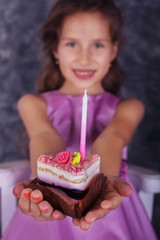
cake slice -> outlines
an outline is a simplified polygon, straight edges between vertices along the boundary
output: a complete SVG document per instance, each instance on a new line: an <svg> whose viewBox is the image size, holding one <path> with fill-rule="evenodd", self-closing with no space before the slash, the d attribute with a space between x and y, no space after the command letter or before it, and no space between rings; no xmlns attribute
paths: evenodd
<svg viewBox="0 0 160 240"><path fill-rule="evenodd" d="M41 155L37 161L37 178L30 183L28 187L32 188L33 190L38 189L43 193L43 199L48 201L52 205L54 209L58 209L65 214L73 217L74 218L80 218L87 213L88 210L94 205L96 201L103 192L106 184L106 178L103 174L99 174L100 170L100 158L96 153L95 155L87 154L86 155L85 161L80 161L80 153L74 153L72 156L70 152L67 151L56 154L46 155Z"/></svg>

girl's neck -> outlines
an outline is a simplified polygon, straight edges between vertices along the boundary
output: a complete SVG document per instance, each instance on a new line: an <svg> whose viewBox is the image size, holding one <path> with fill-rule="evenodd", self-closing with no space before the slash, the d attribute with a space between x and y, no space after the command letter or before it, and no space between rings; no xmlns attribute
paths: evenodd
<svg viewBox="0 0 160 240"><path fill-rule="evenodd" d="M104 89L101 85L96 86L98 87L93 86L95 87L83 88L79 88L75 86L71 85L70 87L69 85L64 83L63 85L58 91L68 95L76 96L85 94L84 93L85 89L87 89L87 94L92 95L97 95L102 93L106 91Z"/></svg>

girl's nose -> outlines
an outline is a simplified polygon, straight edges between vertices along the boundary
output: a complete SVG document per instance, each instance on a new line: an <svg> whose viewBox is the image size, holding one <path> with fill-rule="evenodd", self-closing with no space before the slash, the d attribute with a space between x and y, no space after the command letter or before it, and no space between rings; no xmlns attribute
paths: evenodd
<svg viewBox="0 0 160 240"><path fill-rule="evenodd" d="M83 65L87 65L89 63L91 55L90 57L90 53L88 49L84 49L86 50L81 50L79 53L79 63Z"/></svg>

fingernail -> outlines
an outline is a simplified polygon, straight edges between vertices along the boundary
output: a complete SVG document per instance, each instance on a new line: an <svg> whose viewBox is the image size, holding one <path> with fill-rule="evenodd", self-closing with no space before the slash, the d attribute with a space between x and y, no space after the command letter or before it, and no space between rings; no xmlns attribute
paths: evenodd
<svg viewBox="0 0 160 240"><path fill-rule="evenodd" d="M40 200L40 197L33 197L32 196L33 200L37 201Z"/></svg>
<svg viewBox="0 0 160 240"><path fill-rule="evenodd" d="M91 223L95 221L95 217L93 216L88 216L85 218L86 222Z"/></svg>
<svg viewBox="0 0 160 240"><path fill-rule="evenodd" d="M57 213L55 213L54 216L54 218L58 219L59 218L59 214Z"/></svg>
<svg viewBox="0 0 160 240"><path fill-rule="evenodd" d="M14 195L17 195L17 192L15 188L13 190Z"/></svg>
<svg viewBox="0 0 160 240"><path fill-rule="evenodd" d="M106 210L111 210L111 206L108 204L103 203L102 202L101 207Z"/></svg>
<svg viewBox="0 0 160 240"><path fill-rule="evenodd" d="M45 212L49 209L41 209L40 207L40 211Z"/></svg>
<svg viewBox="0 0 160 240"><path fill-rule="evenodd" d="M29 198L31 194L32 193L24 193L24 196L25 198Z"/></svg>
<svg viewBox="0 0 160 240"><path fill-rule="evenodd" d="M87 231L89 229L90 225L86 226L84 230Z"/></svg>
<svg viewBox="0 0 160 240"><path fill-rule="evenodd" d="M111 210L110 206L102 205L100 206L105 210Z"/></svg>
<svg viewBox="0 0 160 240"><path fill-rule="evenodd" d="M91 223L95 221L97 219L93 218L90 218L90 221L88 222L92 222Z"/></svg>

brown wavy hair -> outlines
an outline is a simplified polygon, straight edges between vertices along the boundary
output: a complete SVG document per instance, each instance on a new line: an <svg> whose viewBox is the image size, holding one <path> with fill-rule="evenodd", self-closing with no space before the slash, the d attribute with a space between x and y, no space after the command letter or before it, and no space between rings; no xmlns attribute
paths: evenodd
<svg viewBox="0 0 160 240"><path fill-rule="evenodd" d="M119 9L112 0L57 0L50 12L45 22L40 31L40 35L43 42L43 49L45 60L45 64L38 81L38 91L39 93L47 91L59 89L63 84L64 78L60 71L59 67L56 63L56 60L52 52L57 49L57 47L63 22L67 16L80 12L93 12L97 11L101 13L109 22L109 26L111 37L112 43L120 42L118 43L121 44L121 37L122 19L121 14ZM109 71L102 81L102 85L105 90L117 94L121 87L123 82L124 76L123 72L116 58L111 64L111 67Z"/></svg>

